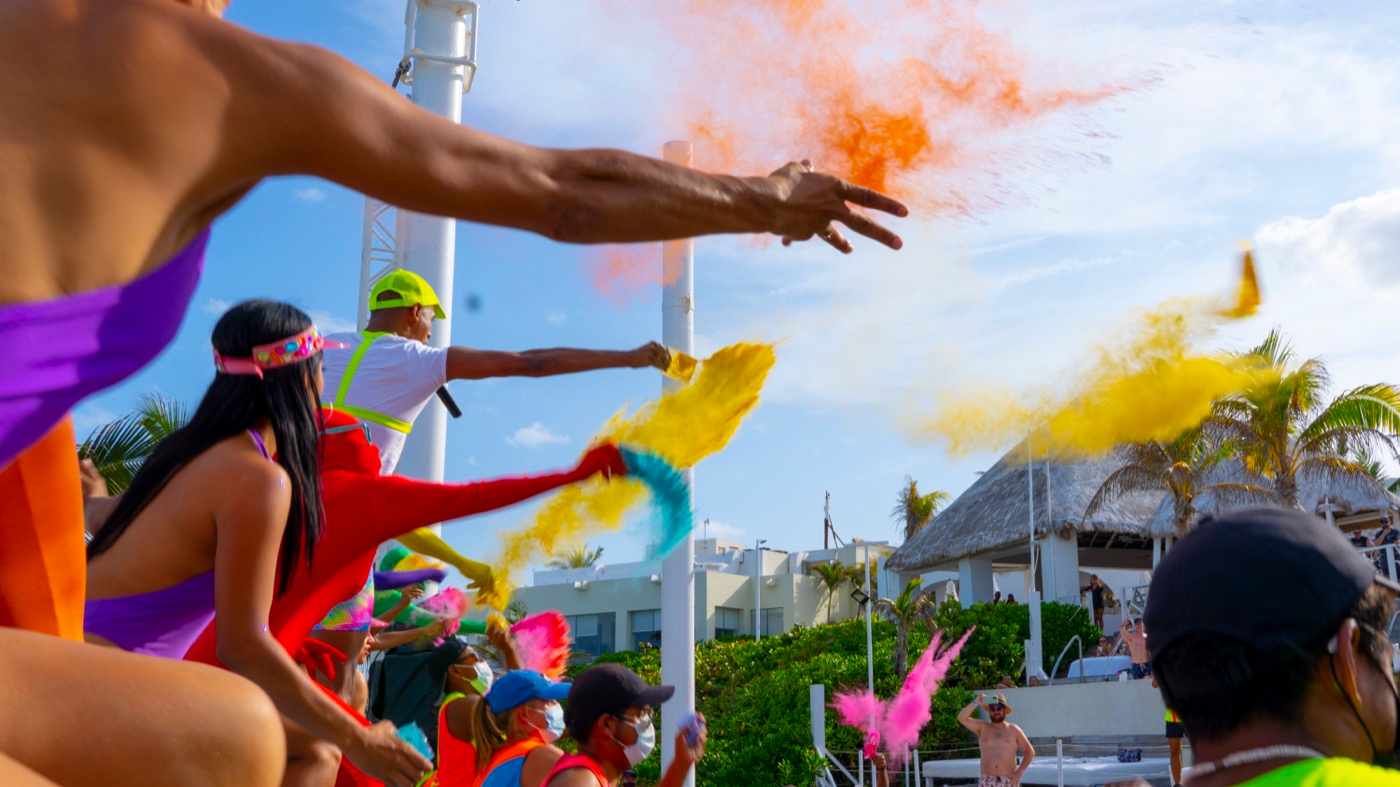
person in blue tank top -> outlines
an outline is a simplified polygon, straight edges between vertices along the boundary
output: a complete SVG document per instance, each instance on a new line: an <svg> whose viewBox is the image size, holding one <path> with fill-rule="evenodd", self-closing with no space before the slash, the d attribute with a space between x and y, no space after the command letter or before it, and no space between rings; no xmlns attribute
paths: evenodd
<svg viewBox="0 0 1400 787"><path fill-rule="evenodd" d="M1150 587L1145 618L1153 671L1165 704L1179 717L1192 746L1194 764L1182 778L1194 787L1247 784L1252 787L1374 785L1400 785L1400 772L1379 766L1395 767L1400 703L1387 633L1400 585L1383 576L1351 546L1338 529L1303 511L1261 508L1205 519L1175 546L1157 568Z"/></svg>

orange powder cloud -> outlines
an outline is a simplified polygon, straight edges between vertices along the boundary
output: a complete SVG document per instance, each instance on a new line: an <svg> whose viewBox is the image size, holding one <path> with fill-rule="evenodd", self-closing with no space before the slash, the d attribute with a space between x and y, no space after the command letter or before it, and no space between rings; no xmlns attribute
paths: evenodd
<svg viewBox="0 0 1400 787"><path fill-rule="evenodd" d="M1056 64L1034 62L1005 34L991 29L982 17L982 3L966 0L675 0L663 3L607 0L611 12L648 15L674 43L675 88L657 123L694 141L697 167L750 174L767 172L790 160L809 158L820 168L907 201L918 217L975 216L1025 198L1021 185L1029 172L1094 158L1091 148L1102 142L1083 112L1134 87L1123 81L1104 83L1086 76L1078 85ZM651 263L641 266L610 250L597 256L593 277L600 290L615 296L661 280L654 250ZM1077 112L1071 129L1048 127L1049 120Z"/></svg>

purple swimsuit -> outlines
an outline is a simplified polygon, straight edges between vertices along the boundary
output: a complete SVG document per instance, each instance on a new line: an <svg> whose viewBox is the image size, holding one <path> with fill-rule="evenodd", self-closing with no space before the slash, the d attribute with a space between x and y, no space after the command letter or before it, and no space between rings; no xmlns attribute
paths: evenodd
<svg viewBox="0 0 1400 787"><path fill-rule="evenodd" d="M122 597L85 601L84 631L99 636L126 651L164 658L182 659L215 616L214 571L209 571L160 590ZM264 457L270 458L260 434L249 429L248 434Z"/></svg>
<svg viewBox="0 0 1400 787"><path fill-rule="evenodd" d="M207 228L162 266L129 283L40 302L0 306L0 469L49 431L74 407L88 396L119 383L152 361L174 339L200 276L209 232Z"/></svg>

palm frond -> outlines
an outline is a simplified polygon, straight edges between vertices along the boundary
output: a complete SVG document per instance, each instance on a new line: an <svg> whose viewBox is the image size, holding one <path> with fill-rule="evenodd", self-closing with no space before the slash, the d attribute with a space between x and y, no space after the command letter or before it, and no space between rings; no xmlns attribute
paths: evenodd
<svg viewBox="0 0 1400 787"><path fill-rule="evenodd" d="M173 398L160 394L149 394L144 400L138 414L143 425L151 434L156 443L187 425L190 419L188 408Z"/></svg>
<svg viewBox="0 0 1400 787"><path fill-rule="evenodd" d="M1328 433L1343 428L1370 431L1379 434L1394 452L1395 448L1389 436L1400 433L1400 389L1387 384L1370 384L1345 391L1317 413L1298 435L1297 442L1300 451L1311 452L1323 447L1323 442L1329 439ZM1341 446L1329 445L1334 451Z"/></svg>
<svg viewBox="0 0 1400 787"><path fill-rule="evenodd" d="M1306 473L1317 473L1333 483L1342 482L1358 482L1367 487L1377 494L1383 494L1385 490L1381 483L1367 473L1365 467L1350 459L1333 455L1318 455L1303 458L1299 463L1298 470L1300 476Z"/></svg>
<svg viewBox="0 0 1400 787"><path fill-rule="evenodd" d="M1131 493L1149 491L1161 491L1169 489L1168 474L1169 467L1155 468L1134 464L1130 464L1119 468L1107 477L1091 499L1080 521L1086 522L1104 507Z"/></svg>
<svg viewBox="0 0 1400 787"><path fill-rule="evenodd" d="M1267 364L1276 368L1285 368L1291 363L1293 352L1291 345L1283 338L1281 331L1275 327L1260 344L1250 350L1248 354L1259 358Z"/></svg>
<svg viewBox="0 0 1400 787"><path fill-rule="evenodd" d="M1262 484L1250 483L1219 483L1208 487L1222 507L1231 508L1236 508L1254 505L1280 505L1279 495L1270 487Z"/></svg>
<svg viewBox="0 0 1400 787"><path fill-rule="evenodd" d="M93 431L79 447L79 456L92 461L107 483L109 493L116 496L128 488L134 475L154 448L155 442L136 414L128 414Z"/></svg>

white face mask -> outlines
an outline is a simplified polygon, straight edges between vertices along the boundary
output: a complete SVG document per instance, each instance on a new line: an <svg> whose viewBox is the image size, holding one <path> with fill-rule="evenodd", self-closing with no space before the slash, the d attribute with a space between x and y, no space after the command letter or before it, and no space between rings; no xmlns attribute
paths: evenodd
<svg viewBox="0 0 1400 787"><path fill-rule="evenodd" d="M539 728L539 732L546 743L553 743L563 736L566 729L563 708L556 702L552 702L545 706L544 712L546 724L545 728Z"/></svg>
<svg viewBox="0 0 1400 787"><path fill-rule="evenodd" d="M489 664L484 661L479 661L474 666L477 677L470 680L470 684L478 693L484 697L491 687L494 680L494 674Z"/></svg>
<svg viewBox="0 0 1400 787"><path fill-rule="evenodd" d="M637 733L637 739L633 744L624 746L624 754L631 766L636 766L647 758L655 748L655 731L652 719L648 718L633 728Z"/></svg>

